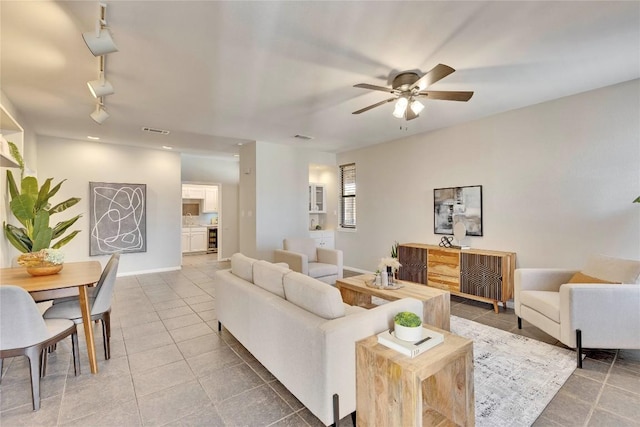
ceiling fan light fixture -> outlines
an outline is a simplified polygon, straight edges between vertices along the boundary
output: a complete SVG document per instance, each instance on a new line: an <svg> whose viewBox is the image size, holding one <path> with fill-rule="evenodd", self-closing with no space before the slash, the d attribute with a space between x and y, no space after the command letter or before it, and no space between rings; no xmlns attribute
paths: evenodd
<svg viewBox="0 0 640 427"><path fill-rule="evenodd" d="M109 113L106 110L102 105L98 104L96 105L96 109L92 114L91 112L90 116L96 123L101 124L110 117Z"/></svg>
<svg viewBox="0 0 640 427"><path fill-rule="evenodd" d="M420 102L417 100L413 100L411 103L410 107L413 112L416 116L420 114L420 112L424 109L424 105Z"/></svg>
<svg viewBox="0 0 640 427"><path fill-rule="evenodd" d="M393 112L393 116L397 118L403 118L408 104L408 99L405 97L400 97L396 102L395 107Z"/></svg>

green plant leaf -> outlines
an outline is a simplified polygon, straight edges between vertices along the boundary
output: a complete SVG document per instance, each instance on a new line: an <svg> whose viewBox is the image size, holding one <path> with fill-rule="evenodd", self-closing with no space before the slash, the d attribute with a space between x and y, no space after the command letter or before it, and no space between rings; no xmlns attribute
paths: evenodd
<svg viewBox="0 0 640 427"><path fill-rule="evenodd" d="M31 245L26 243L32 243L24 233L23 230L16 227L10 224L7 224L3 222L3 226L5 235L10 243L17 249L22 253L26 253L31 251Z"/></svg>
<svg viewBox="0 0 640 427"><path fill-rule="evenodd" d="M57 223L56 225L53 229L53 234L52 239L56 239L62 235L65 231L79 219L82 215L77 215L77 216L69 220Z"/></svg>
<svg viewBox="0 0 640 427"><path fill-rule="evenodd" d="M65 245L72 239L81 231L79 230L74 230L74 231L62 239L57 242L53 245L52 246L53 249L58 249L63 246Z"/></svg>
<svg viewBox="0 0 640 427"><path fill-rule="evenodd" d="M53 231L49 226L45 228L39 228L36 234L33 239L33 243L32 252L40 251L38 250L45 249L50 247Z"/></svg>
<svg viewBox="0 0 640 427"><path fill-rule="evenodd" d="M34 215L35 199L26 194L20 194L11 200L10 205L11 210L14 215L23 225L28 226L25 222L33 219Z"/></svg>
<svg viewBox="0 0 640 427"><path fill-rule="evenodd" d="M633 202L634 203L640 203L640 196L636 198Z"/></svg>
<svg viewBox="0 0 640 427"><path fill-rule="evenodd" d="M11 198L12 199L18 195L19 193L15 180L11 171L7 169L7 179L8 187Z"/></svg>
<svg viewBox="0 0 640 427"><path fill-rule="evenodd" d="M37 200L35 205L35 209L38 210L43 208L47 205L49 200L48 196L51 184L52 178L48 178L43 184L39 190Z"/></svg>
<svg viewBox="0 0 640 427"><path fill-rule="evenodd" d="M51 199L59 190L64 181L66 181L66 179L61 181L52 189L51 189L48 195L47 200Z"/></svg>
<svg viewBox="0 0 640 427"><path fill-rule="evenodd" d="M52 214L61 212L65 210L70 207L74 206L76 204L82 199L78 198L73 197L75 198L70 198L56 205L49 209L49 213Z"/></svg>
<svg viewBox="0 0 640 427"><path fill-rule="evenodd" d="M21 194L30 196L34 199L34 203L37 198L38 192L38 183L35 177L28 176L22 179L21 184Z"/></svg>

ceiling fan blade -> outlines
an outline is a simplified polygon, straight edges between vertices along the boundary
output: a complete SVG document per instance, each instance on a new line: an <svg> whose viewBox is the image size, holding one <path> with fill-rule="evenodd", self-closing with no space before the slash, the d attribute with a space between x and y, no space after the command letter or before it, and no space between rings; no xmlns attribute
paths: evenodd
<svg viewBox="0 0 640 427"><path fill-rule="evenodd" d="M409 89L419 88L419 90L423 90L438 81L447 76L455 71L453 68L443 64L438 64L419 79L414 83L413 83Z"/></svg>
<svg viewBox="0 0 640 427"><path fill-rule="evenodd" d="M462 101L467 101L473 96L474 92L472 91L421 91L418 95L433 99L439 100Z"/></svg>
<svg viewBox="0 0 640 427"><path fill-rule="evenodd" d="M394 97L387 99L377 103L364 108L356 111L351 114L359 114L365 112L374 108L396 100L396 99L397 98Z"/></svg>
<svg viewBox="0 0 640 427"><path fill-rule="evenodd" d="M390 93L394 93L394 89L391 88L374 85L363 83L359 84L354 85L354 87L373 90L381 91Z"/></svg>

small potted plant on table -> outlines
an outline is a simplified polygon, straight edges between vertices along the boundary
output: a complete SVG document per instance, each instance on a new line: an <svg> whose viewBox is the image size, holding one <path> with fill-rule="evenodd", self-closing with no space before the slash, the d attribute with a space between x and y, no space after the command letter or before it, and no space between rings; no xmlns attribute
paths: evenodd
<svg viewBox="0 0 640 427"><path fill-rule="evenodd" d="M420 317L414 313L405 311L396 314L394 318L394 333L396 338L407 341L419 341L422 337L422 321Z"/></svg>

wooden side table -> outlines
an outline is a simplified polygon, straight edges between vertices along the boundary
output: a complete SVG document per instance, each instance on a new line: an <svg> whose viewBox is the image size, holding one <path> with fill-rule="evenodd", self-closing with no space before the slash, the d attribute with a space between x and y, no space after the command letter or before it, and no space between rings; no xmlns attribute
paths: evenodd
<svg viewBox="0 0 640 427"><path fill-rule="evenodd" d="M429 328L444 334L445 342L414 358L406 356L394 350L377 343L376 335L356 342L356 414L358 426L437 426L444 425L475 426L475 411L473 369L473 341L434 327Z"/></svg>

